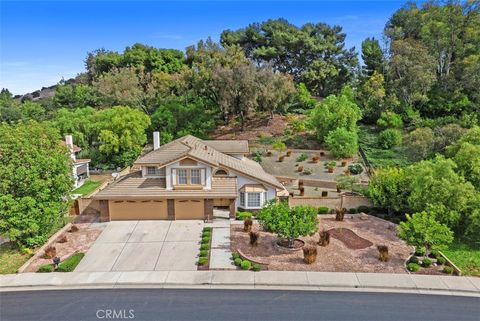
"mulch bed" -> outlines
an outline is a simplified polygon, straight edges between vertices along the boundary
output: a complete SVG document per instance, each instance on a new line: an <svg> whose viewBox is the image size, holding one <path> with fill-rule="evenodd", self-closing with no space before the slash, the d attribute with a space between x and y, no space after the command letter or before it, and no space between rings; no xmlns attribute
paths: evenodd
<svg viewBox="0 0 480 321"><path fill-rule="evenodd" d="M360 237L351 230L344 228L334 228L329 230L330 236L335 238L339 240L343 243L350 249L362 249L370 247L373 243L365 239Z"/></svg>

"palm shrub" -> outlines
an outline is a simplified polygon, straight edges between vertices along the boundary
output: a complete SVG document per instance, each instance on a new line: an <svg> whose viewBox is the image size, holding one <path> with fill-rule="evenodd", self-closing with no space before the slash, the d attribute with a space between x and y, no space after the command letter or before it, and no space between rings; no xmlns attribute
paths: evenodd
<svg viewBox="0 0 480 321"><path fill-rule="evenodd" d="M304 262L307 264L312 264L316 261L317 255L317 248L314 246L305 246L304 248L303 246Z"/></svg>
<svg viewBox="0 0 480 321"><path fill-rule="evenodd" d="M255 246L258 245L259 233L257 232L250 232L249 235L250 240L250 244L251 246Z"/></svg>
<svg viewBox="0 0 480 321"><path fill-rule="evenodd" d="M287 202L281 202L271 201L264 206L264 208L258 213L257 218L264 229L265 230L276 234L281 238L286 240L289 247L293 247L294 239L300 236L311 236L317 231L318 227L317 210L310 206L297 206L290 208Z"/></svg>
<svg viewBox="0 0 480 321"><path fill-rule="evenodd" d="M346 212L346 208L341 208L337 207L335 210L336 214L335 220L338 221L342 221L344 220L344 216Z"/></svg>
<svg viewBox="0 0 480 321"><path fill-rule="evenodd" d="M318 244L321 246L325 246L329 245L330 241L330 233L328 231L322 230L324 231L319 232L319 240Z"/></svg>
<svg viewBox="0 0 480 321"><path fill-rule="evenodd" d="M387 262L389 260L388 247L389 246L383 245L378 245L377 248L379 252L379 260L383 262Z"/></svg>
<svg viewBox="0 0 480 321"><path fill-rule="evenodd" d="M253 222L250 218L248 218L244 220L244 232L250 232L252 228Z"/></svg>

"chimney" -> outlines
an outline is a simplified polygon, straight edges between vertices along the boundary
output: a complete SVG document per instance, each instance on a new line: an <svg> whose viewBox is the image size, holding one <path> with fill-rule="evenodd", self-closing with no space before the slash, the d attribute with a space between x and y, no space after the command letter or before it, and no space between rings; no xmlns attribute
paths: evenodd
<svg viewBox="0 0 480 321"><path fill-rule="evenodd" d="M65 138L65 142L70 151L73 151L73 140L72 135L66 135Z"/></svg>
<svg viewBox="0 0 480 321"><path fill-rule="evenodd" d="M153 150L155 150L159 148L160 148L160 136L158 131L154 131L156 132L153 132Z"/></svg>

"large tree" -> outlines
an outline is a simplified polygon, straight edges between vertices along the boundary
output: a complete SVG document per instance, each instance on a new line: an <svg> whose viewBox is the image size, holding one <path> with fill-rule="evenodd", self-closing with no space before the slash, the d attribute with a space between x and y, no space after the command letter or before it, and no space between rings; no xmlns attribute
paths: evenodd
<svg viewBox="0 0 480 321"><path fill-rule="evenodd" d="M60 136L57 131L45 125L34 122L28 122L13 125L1 124L0 127L0 234L6 236L12 241L21 246L33 247L43 244L51 231L67 211L69 194L72 187L71 159L66 148L60 144Z"/></svg>
<svg viewBox="0 0 480 321"><path fill-rule="evenodd" d="M234 31L226 29L221 35L221 41L223 45L239 45L244 49L247 56L259 64L270 63L278 71L291 74L297 82L304 82L313 93L322 96L338 92L346 82L350 80L358 63L354 48L345 49L345 35L339 26L332 26L322 23L307 23L300 27L295 26L284 19L279 19L251 24L245 28Z"/></svg>
<svg viewBox="0 0 480 321"><path fill-rule="evenodd" d="M375 72L379 74L383 74L384 68L384 59L383 52L381 48L378 40L374 38L368 38L363 41L361 46L362 48L362 59L365 65L363 68L364 72L367 76L372 76Z"/></svg>

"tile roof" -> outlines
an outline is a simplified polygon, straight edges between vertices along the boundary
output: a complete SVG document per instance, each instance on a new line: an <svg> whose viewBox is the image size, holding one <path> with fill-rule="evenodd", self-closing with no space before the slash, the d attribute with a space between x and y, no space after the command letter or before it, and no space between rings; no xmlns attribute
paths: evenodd
<svg viewBox="0 0 480 321"><path fill-rule="evenodd" d="M249 145L247 140L203 140L204 144L209 146L222 153L233 154L249 154Z"/></svg>
<svg viewBox="0 0 480 321"><path fill-rule="evenodd" d="M207 142L193 136L187 135L162 146L158 149L154 150L139 158L134 164L135 166L142 165L148 165L163 166L186 157L191 157L216 167L224 167L238 173L263 182L280 189L284 189L283 185L273 176L265 172L261 165L249 159L245 158L241 160L229 155L220 152L211 146L211 141ZM231 140L232 144L236 142Z"/></svg>
<svg viewBox="0 0 480 321"><path fill-rule="evenodd" d="M237 198L236 178L220 177L214 177L212 180L212 186L211 190L165 190L165 179L157 178L146 178L141 176L141 172L139 171L127 175L103 189L92 197L96 199L117 199L140 198L144 197L149 199L154 198L233 198Z"/></svg>

